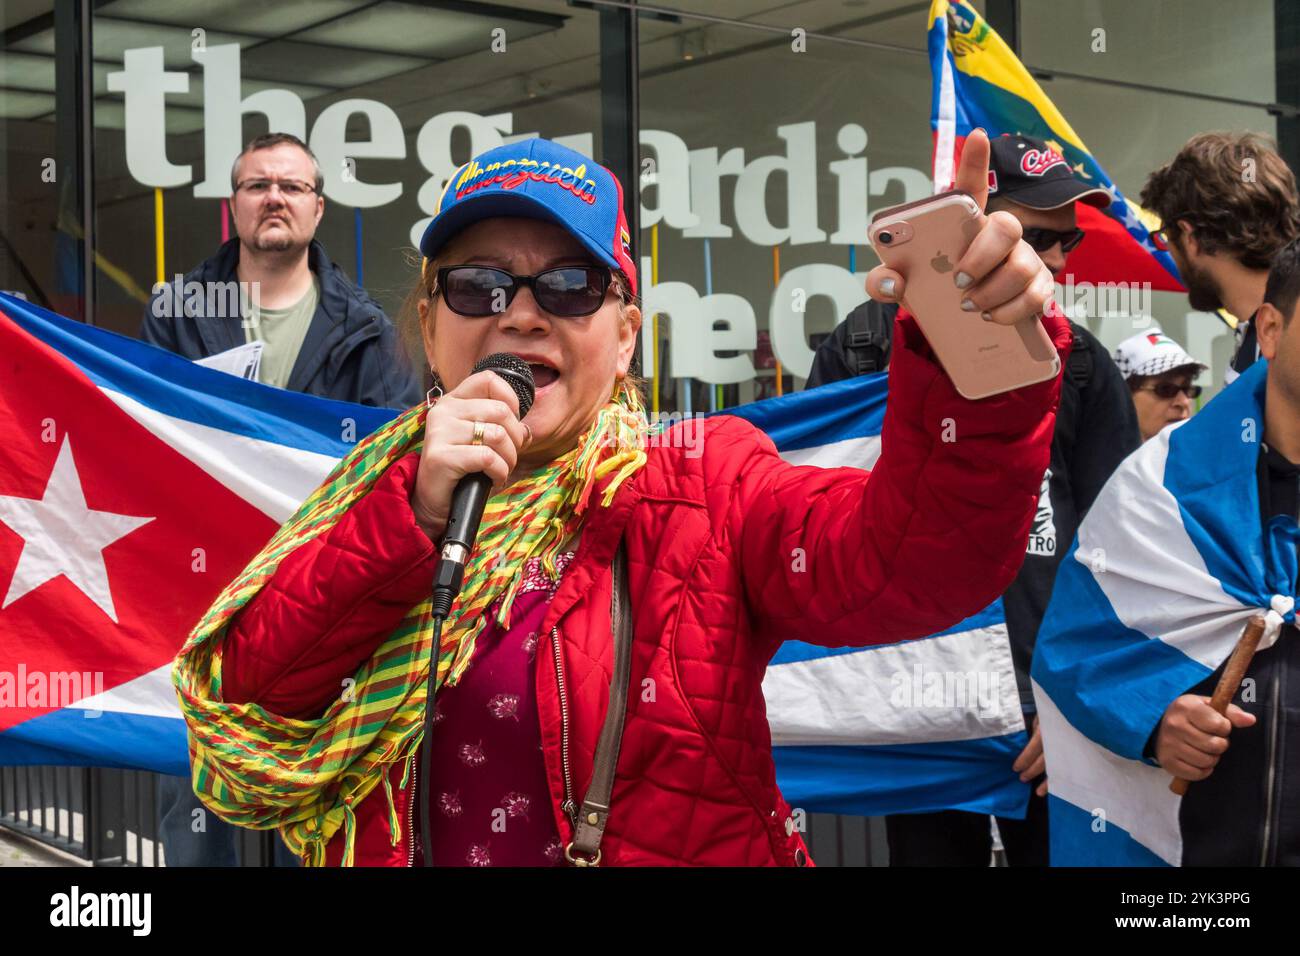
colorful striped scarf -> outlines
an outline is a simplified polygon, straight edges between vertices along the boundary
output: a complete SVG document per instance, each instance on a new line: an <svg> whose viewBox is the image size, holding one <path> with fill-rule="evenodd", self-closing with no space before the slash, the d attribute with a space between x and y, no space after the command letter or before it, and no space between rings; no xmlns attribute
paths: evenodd
<svg viewBox="0 0 1300 956"><path fill-rule="evenodd" d="M317 720L297 720L276 715L255 704L226 704L221 696L221 647L229 620L265 586L283 560L298 547L332 528L351 505L365 495L396 460L422 447L426 408L414 407L358 444L220 596L195 628L178 657L172 674L188 729L193 787L204 803L227 823L255 829L278 828L286 844L309 865L324 865L326 844L341 826L345 832L344 866L353 864L356 805L382 783L387 797L393 846L400 837L387 769L415 754L422 737L432 630L431 595L415 605L355 675L355 680ZM455 685L466 670L490 609L501 598L496 621L506 627L526 561L539 556L547 573L556 578L555 558L580 530L596 480L614 473L600 500L607 507L621 484L644 464L647 426L639 392L622 382L574 449L489 498L461 591L444 626L437 656L437 686Z"/></svg>

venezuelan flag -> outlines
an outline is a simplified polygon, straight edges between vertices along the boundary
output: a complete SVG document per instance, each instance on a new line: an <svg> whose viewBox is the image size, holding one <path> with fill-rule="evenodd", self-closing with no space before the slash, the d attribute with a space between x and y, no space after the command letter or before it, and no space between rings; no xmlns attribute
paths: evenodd
<svg viewBox="0 0 1300 956"><path fill-rule="evenodd" d="M1175 265L1168 252L1154 245L1152 234L1160 226L1155 216L1126 199L1008 46L969 4L960 0L933 0L928 19L928 46L933 78L931 125L935 135L934 178L936 192L949 188L955 177L955 162L965 138L975 127L983 127L991 137L1012 132L1040 139L1062 154L1079 178L1110 191L1113 203L1104 210L1083 204L1076 206L1079 226L1089 235L1070 255L1069 268L1076 282L1146 282L1157 291L1184 291Z"/></svg>

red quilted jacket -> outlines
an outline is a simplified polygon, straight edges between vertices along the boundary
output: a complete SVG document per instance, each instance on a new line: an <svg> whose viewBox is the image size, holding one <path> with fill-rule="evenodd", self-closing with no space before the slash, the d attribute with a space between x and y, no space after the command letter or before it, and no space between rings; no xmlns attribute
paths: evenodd
<svg viewBox="0 0 1300 956"><path fill-rule="evenodd" d="M580 801L592 776L593 752L607 705L611 669L611 561L620 536L626 536L635 636L628 710L602 855L610 865L809 865L810 859L777 787L761 683L768 662L782 641L795 638L826 646L881 644L932 634L983 608L1009 585L1021 563L1053 432L1060 379L977 402L960 398L936 363L912 319L899 317L879 463L873 471L792 466L781 459L767 436L742 419L726 416L706 421L701 452L660 444L607 508L594 508L543 624L550 651L536 655L538 710L553 813L561 840L569 842L575 827L561 806ZM223 645L223 686L227 701L256 702L284 716L317 717L411 606L429 593L436 549L415 523L408 500L419 461L414 454L400 461L330 532L299 548L233 622ZM404 763L390 777L397 810L406 823L395 847L382 787L357 806L356 864L406 866L414 863L421 781L400 787ZM1071 339L1064 321L1045 320L1064 361ZM328 845L329 863L341 860L341 832ZM653 679L654 695L637 692Z"/></svg>

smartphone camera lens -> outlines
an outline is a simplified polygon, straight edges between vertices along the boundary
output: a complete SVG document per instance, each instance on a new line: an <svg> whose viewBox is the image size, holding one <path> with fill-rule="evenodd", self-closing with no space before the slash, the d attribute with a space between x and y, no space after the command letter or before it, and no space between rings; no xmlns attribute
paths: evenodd
<svg viewBox="0 0 1300 956"><path fill-rule="evenodd" d="M893 237L892 233L887 231L882 231L877 235L882 244L891 244Z"/></svg>

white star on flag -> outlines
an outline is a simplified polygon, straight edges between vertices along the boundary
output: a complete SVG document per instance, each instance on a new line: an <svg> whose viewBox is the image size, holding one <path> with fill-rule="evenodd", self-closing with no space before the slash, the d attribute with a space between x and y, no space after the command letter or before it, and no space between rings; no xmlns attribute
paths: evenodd
<svg viewBox="0 0 1300 956"><path fill-rule="evenodd" d="M1138 230L1142 227L1141 221L1130 204L1124 203L1123 223L1130 229Z"/></svg>
<svg viewBox="0 0 1300 956"><path fill-rule="evenodd" d="M0 495L0 520L25 540L7 595L0 609L6 608L18 599L62 573L116 624L117 618L102 552L104 548L154 519L150 517L136 517L88 509L68 438L66 434L41 500Z"/></svg>

